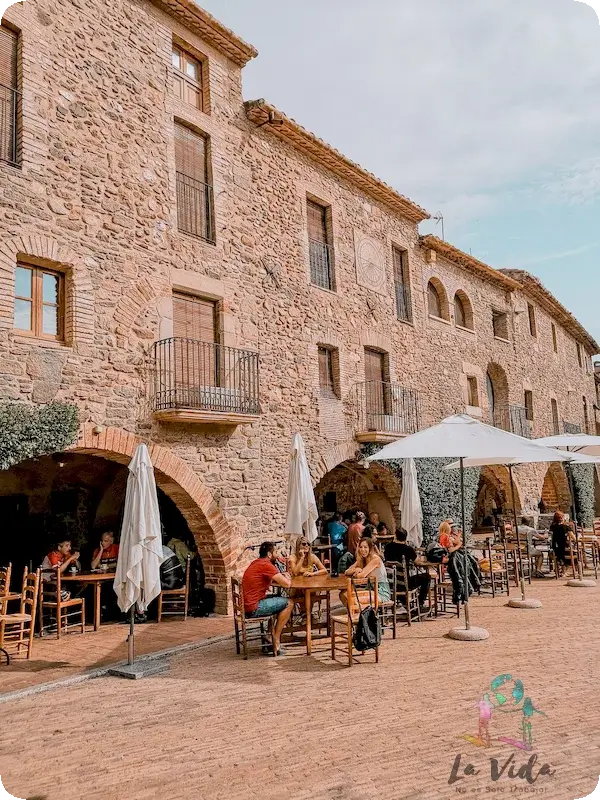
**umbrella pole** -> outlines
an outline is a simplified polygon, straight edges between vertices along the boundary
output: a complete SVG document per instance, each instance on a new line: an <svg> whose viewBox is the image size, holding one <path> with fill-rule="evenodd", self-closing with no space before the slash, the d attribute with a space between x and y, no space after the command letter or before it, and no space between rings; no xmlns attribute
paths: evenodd
<svg viewBox="0 0 600 800"><path fill-rule="evenodd" d="M580 557L579 538L577 512L576 500L571 463L567 462L565 466L567 472L572 501L571 512L575 528L577 558L578 570L578 579L583 580L582 564L582 560Z"/></svg>
<svg viewBox="0 0 600 800"><path fill-rule="evenodd" d="M128 639L128 665L133 665L134 661L134 631L135 623L134 619L135 609L135 603L131 606L130 613L130 629Z"/></svg>
<svg viewBox="0 0 600 800"><path fill-rule="evenodd" d="M516 506L514 483L513 473L511 464L508 467L510 479L512 505L513 509L513 516L515 528L515 533L517 541L518 561L518 566L521 592L522 596L522 600L526 600L525 593L525 585L523 571L520 536L518 528L518 522Z"/></svg>
<svg viewBox="0 0 600 800"><path fill-rule="evenodd" d="M460 458L460 477L461 499L461 516L464 552L464 581L465 597L464 604L465 624L466 630L470 630L469 605L469 590L468 571L469 567L468 558L466 534L465 494L464 489L464 459Z"/></svg>

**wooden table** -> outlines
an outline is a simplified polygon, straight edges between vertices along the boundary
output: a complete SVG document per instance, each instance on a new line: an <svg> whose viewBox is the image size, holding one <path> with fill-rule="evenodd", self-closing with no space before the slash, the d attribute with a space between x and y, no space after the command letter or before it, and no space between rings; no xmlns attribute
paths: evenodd
<svg viewBox="0 0 600 800"><path fill-rule="evenodd" d="M116 573L98 572L91 573L65 574L61 576L61 584L71 582L85 584L89 584L94 586L94 630L98 631L101 620L101 587L102 583L110 580L114 581Z"/></svg>
<svg viewBox="0 0 600 800"><path fill-rule="evenodd" d="M318 592L328 592L339 591L347 588L348 580L347 576L334 578L328 576L302 577L292 577L291 588L305 592L306 627L306 639L307 655L311 655L312 645L311 614L312 608L311 597L311 593Z"/></svg>

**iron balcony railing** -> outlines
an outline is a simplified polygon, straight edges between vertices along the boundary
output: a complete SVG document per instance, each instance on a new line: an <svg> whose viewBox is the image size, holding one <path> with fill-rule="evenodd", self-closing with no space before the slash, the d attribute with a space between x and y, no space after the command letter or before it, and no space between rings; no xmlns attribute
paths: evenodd
<svg viewBox="0 0 600 800"><path fill-rule="evenodd" d="M325 289L332 290L333 288L330 246L324 243L309 238L309 253L310 263L311 283Z"/></svg>
<svg viewBox="0 0 600 800"><path fill-rule="evenodd" d="M154 389L152 403L154 412L173 409L192 409L255 415L259 414L259 353L242 350L213 343L178 337L157 341L153 346L152 352L154 371Z"/></svg>
<svg viewBox="0 0 600 800"><path fill-rule="evenodd" d="M509 432L512 430L510 406L495 406L491 414L491 424L495 427Z"/></svg>
<svg viewBox="0 0 600 800"><path fill-rule="evenodd" d="M177 213L179 230L186 233L203 239L210 242L214 242L213 187L180 172L176 172Z"/></svg>
<svg viewBox="0 0 600 800"><path fill-rule="evenodd" d="M411 297L409 288L406 284L400 283L396 283L395 287L396 301L396 311L398 320L408 322L412 322L412 312Z"/></svg>
<svg viewBox="0 0 600 800"><path fill-rule="evenodd" d="M532 438L532 427L530 419L528 417L528 410L526 407L518 405L511 405L509 408L511 432L520 436L527 438Z"/></svg>
<svg viewBox="0 0 600 800"><path fill-rule="evenodd" d="M354 385L356 416L356 432L367 432L371 431L384 432L401 435L416 433L420 428L420 396L418 391L406 388L394 383L375 381L368 381Z"/></svg>
<svg viewBox="0 0 600 800"><path fill-rule="evenodd" d="M582 427L580 424L563 421L563 430L565 434L578 434L582 433Z"/></svg>
<svg viewBox="0 0 600 800"><path fill-rule="evenodd" d="M0 160L15 165L17 164L18 157L17 153L18 145L18 123L21 98L20 92L13 88L0 84Z"/></svg>

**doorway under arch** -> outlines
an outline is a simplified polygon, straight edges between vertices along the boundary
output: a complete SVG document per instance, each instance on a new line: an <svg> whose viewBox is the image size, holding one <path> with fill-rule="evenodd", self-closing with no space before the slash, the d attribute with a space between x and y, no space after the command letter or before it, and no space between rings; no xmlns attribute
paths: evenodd
<svg viewBox="0 0 600 800"><path fill-rule="evenodd" d="M473 528L486 527L493 524L496 517L500 514L512 518L513 506L509 470L503 466L486 466L481 468L477 498L473 515ZM514 480L514 488L517 517L522 513L521 491L516 480Z"/></svg>
<svg viewBox="0 0 600 800"><path fill-rule="evenodd" d="M508 381L505 370L498 363L489 363L486 373L486 388L488 401L490 422L495 426L504 430L510 431L509 390Z"/></svg>
<svg viewBox="0 0 600 800"><path fill-rule="evenodd" d="M552 513L557 510L568 513L571 507L571 494L568 479L564 469L559 463L555 462L550 464L545 476L542 488L542 500L547 513Z"/></svg>

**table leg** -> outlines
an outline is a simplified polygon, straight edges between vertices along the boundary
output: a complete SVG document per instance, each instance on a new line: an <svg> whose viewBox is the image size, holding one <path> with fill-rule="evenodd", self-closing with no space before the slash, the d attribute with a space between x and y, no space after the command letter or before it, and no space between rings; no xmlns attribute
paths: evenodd
<svg viewBox="0 0 600 800"><path fill-rule="evenodd" d="M9 654L4 648L0 648L0 652L5 655L6 660L6 664L7 666L10 665L10 658Z"/></svg>
<svg viewBox="0 0 600 800"><path fill-rule="evenodd" d="M306 637L307 655L311 655L312 645L311 615L311 593L310 589L305 589L305 600L306 622Z"/></svg>
<svg viewBox="0 0 600 800"><path fill-rule="evenodd" d="M99 581L95 581L94 614L94 630L96 631L99 629L101 620L101 585Z"/></svg>

